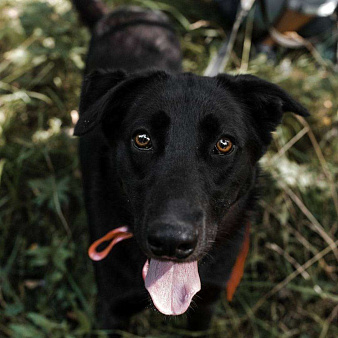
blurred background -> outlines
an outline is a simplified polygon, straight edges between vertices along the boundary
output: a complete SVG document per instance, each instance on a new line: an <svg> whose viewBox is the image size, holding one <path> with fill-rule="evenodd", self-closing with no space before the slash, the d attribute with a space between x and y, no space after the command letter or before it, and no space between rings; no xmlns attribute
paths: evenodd
<svg viewBox="0 0 338 338"><path fill-rule="evenodd" d="M95 325L95 286L92 264L87 255L88 239L77 152L77 139L71 135L76 118L85 57L90 36L86 28L81 25L68 0L1 0L0 5L0 337L104 337L106 333ZM264 171L262 196L251 234L251 246L244 276L232 303L228 303L224 294L219 301L215 319L209 336L217 337L338 337L338 281L337 260L338 200L336 188L338 169L337 73L335 69L335 36L333 30L327 32L317 41L306 43L299 48L290 50L285 46L274 46L268 50L260 48L263 36L255 37L255 12L258 6L254 6L240 27L225 70L233 74L246 72L262 77L283 87L309 109L312 117L305 119L287 114L274 136L272 147L261 162ZM221 1L201 0L119 0L106 1L112 8L125 3L162 10L170 16L180 37L184 55L184 70L202 74L229 34L232 25ZM149 309L133 318L125 337L161 337L198 336L183 330L185 318L165 318ZM302 41L297 35L293 40Z"/></svg>

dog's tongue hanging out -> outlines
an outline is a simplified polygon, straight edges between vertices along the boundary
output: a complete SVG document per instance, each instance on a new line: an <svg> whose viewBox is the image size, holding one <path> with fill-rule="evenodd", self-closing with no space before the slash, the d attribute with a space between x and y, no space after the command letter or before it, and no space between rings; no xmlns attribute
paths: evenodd
<svg viewBox="0 0 338 338"><path fill-rule="evenodd" d="M166 315L179 315L184 313L188 308L194 295L201 289L201 285L198 270L197 261L186 263L177 263L169 261L159 261L151 258L150 263L147 261L143 269L143 276L145 280L145 286L149 293L156 308L162 313Z"/></svg>
<svg viewBox="0 0 338 338"><path fill-rule="evenodd" d="M184 313L188 308L194 295L200 290L201 286L198 270L197 262L185 263L165 262L151 259L149 264L148 259L143 268L143 278L145 281L145 286L149 293L157 309L164 314L169 315L179 315ZM134 236L129 232L127 227L121 227L111 231L104 236L93 243L88 250L89 257L96 262L106 257L114 245L123 240ZM101 243L111 241L109 245L102 251L96 251L97 248Z"/></svg>

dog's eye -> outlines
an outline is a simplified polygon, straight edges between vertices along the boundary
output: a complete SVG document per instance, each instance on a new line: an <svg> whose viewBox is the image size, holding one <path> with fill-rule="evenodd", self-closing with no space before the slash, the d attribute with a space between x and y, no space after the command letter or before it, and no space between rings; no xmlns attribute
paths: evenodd
<svg viewBox="0 0 338 338"><path fill-rule="evenodd" d="M215 146L214 151L215 154L221 154L219 155L229 154L232 152L234 147L232 141L226 138L219 139Z"/></svg>
<svg viewBox="0 0 338 338"><path fill-rule="evenodd" d="M133 138L134 144L137 148L145 150L148 150L152 148L151 138L150 137L147 133L144 132L136 134Z"/></svg>

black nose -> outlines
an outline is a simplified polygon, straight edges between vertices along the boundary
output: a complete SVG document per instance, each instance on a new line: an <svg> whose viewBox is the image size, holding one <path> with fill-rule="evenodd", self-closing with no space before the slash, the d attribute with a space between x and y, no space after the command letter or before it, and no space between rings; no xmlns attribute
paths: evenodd
<svg viewBox="0 0 338 338"><path fill-rule="evenodd" d="M157 224L150 227L149 231L148 240L149 247L151 251L155 256L160 257L172 258L185 259L193 253L198 241L198 230L190 227L187 228L179 226L175 226L168 224Z"/></svg>

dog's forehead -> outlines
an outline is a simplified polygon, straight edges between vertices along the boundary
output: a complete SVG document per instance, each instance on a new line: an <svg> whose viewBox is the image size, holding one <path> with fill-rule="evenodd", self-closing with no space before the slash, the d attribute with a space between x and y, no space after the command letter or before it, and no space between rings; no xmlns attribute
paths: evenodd
<svg viewBox="0 0 338 338"><path fill-rule="evenodd" d="M135 103L136 108L142 111L142 119L151 118L160 111L165 113L170 119L172 124L176 122L180 124L185 120L192 124L202 124L207 118L212 116L216 119L220 120L220 123L238 123L243 116L241 105L231 92L219 86L215 78L204 77L187 73L185 74L178 74L172 75L167 79L160 80L147 87Z"/></svg>

